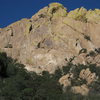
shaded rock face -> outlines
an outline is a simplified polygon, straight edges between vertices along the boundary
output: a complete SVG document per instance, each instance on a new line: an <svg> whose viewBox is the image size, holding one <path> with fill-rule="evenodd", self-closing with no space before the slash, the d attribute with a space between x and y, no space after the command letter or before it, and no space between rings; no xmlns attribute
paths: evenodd
<svg viewBox="0 0 100 100"><path fill-rule="evenodd" d="M46 70L53 73L58 66L62 66L66 64L66 61L70 61L70 58L75 58L71 61L75 64L80 63L84 64L89 63L96 63L100 66L100 11L99 9L91 10L88 11L84 8L79 8L73 11L67 12L67 9L63 7L63 5L57 3L53 3L48 6L42 9L37 13L29 19L23 19L8 26L4 28L0 28L0 51L5 51L10 56L17 59L22 63L26 65L26 68L30 71L34 70L38 73L39 73L44 70Z"/></svg>

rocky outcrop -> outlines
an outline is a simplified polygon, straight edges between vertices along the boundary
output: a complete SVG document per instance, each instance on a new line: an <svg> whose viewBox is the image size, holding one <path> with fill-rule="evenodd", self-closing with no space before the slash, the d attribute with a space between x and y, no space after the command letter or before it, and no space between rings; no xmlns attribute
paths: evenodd
<svg viewBox="0 0 100 100"><path fill-rule="evenodd" d="M64 8L62 4L57 3L53 3L46 7L45 7L38 12L29 19L23 19L12 24L4 28L0 28L0 51L6 51L8 55L13 57L14 58L18 59L18 61L24 64L25 64L27 69L32 71L32 70L36 71L40 73L41 71L46 70L52 73L53 73L58 66L62 66L66 64L66 63L70 61L70 58L75 58L71 61L75 64L80 63L84 64L91 63L93 63L92 62L97 64L100 65L100 15L100 11L99 9L91 10L88 11L84 8L79 8L73 11L68 12L65 7Z"/></svg>
<svg viewBox="0 0 100 100"><path fill-rule="evenodd" d="M60 78L59 81L60 85L63 85L63 91L66 91L66 88L69 86L71 86L71 79L73 78L73 74L71 73L69 73L65 75Z"/></svg>
<svg viewBox="0 0 100 100"><path fill-rule="evenodd" d="M83 69L80 73L79 77L82 79L85 79L87 81L87 85L91 84L93 82L97 81L98 77L97 78L96 73L91 73L91 70L90 72L89 68L85 69Z"/></svg>
<svg viewBox="0 0 100 100"><path fill-rule="evenodd" d="M91 10L91 9L87 11L85 8L81 7L82 8L78 8L74 10L69 12L68 15L69 18L74 18L72 19L79 20L84 22L95 23L100 23L100 10L99 9Z"/></svg>
<svg viewBox="0 0 100 100"><path fill-rule="evenodd" d="M72 92L76 94L87 95L88 95L88 92L89 94L92 88L90 87L97 82L98 82L99 77L95 74L98 74L95 72L91 72L89 68L89 67L85 69L83 68L84 69L80 69L79 73L76 66L76 68L73 67L72 67L71 67L67 74L62 76L58 81L60 84L61 85L62 85L63 92L65 92L65 94L68 89ZM72 68L73 69L74 68L73 72L72 70ZM80 67L82 66L77 66ZM67 65L66 67L68 67ZM94 69L96 69L95 67Z"/></svg>
<svg viewBox="0 0 100 100"><path fill-rule="evenodd" d="M72 88L72 92L76 94L87 95L88 95L89 91L89 88L84 84L80 86L73 86Z"/></svg>

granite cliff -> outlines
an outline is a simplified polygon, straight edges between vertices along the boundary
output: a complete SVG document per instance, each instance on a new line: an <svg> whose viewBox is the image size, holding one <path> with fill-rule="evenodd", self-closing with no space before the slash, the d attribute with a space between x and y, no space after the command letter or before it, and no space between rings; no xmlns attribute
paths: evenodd
<svg viewBox="0 0 100 100"><path fill-rule="evenodd" d="M55 69L64 65L68 62L72 62L75 64L81 63L82 64L92 63L94 64L96 63L99 67L100 63L100 11L99 9L91 10L86 10L86 9L82 7L69 12L67 10L62 4L57 3L53 3L46 7L45 7L38 12L29 19L26 18L16 22L4 28L0 28L0 52L5 51L3 52L7 52L8 56L18 59L18 61L26 65L27 70L32 71L39 73L44 70L51 72L51 73L55 71Z"/></svg>

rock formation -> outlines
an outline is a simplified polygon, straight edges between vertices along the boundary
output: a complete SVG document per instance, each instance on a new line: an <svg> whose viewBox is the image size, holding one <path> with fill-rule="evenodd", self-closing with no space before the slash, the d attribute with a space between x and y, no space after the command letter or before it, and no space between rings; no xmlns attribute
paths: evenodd
<svg viewBox="0 0 100 100"><path fill-rule="evenodd" d="M56 68L62 66L66 64L66 61L70 62L70 58L75 58L71 61L75 64L80 63L84 64L91 63L95 63L99 65L100 65L100 11L99 9L91 10L87 10L84 8L79 8L69 12L67 10L62 4L57 3L53 3L46 7L45 7L38 12L29 19L23 19L12 24L4 28L0 28L0 49L1 53L3 51L7 52L8 55L14 58L18 59L18 61L26 65L26 68L30 71L34 70L38 73L39 73L44 70L46 70L50 72L54 72Z"/></svg>
<svg viewBox="0 0 100 100"><path fill-rule="evenodd" d="M91 72L89 68L84 69L84 68L80 70L79 74L80 75L76 77L78 78L75 78L75 72L74 74L75 70L75 68L73 73L70 73L70 71L65 75L64 75L59 79L59 83L63 86L63 91L66 92L66 89L69 87L71 87L71 91L76 94L87 95L88 95L88 94L90 91L90 85L93 83L97 82L99 77L95 74L98 74L94 72L94 73ZM77 84L73 84L72 84L73 80L74 82L75 83L76 80ZM76 74L78 75L78 73Z"/></svg>
<svg viewBox="0 0 100 100"><path fill-rule="evenodd" d="M80 86L76 86L72 87L72 91L77 94L86 95L88 95L89 91L89 88L84 84Z"/></svg>
<svg viewBox="0 0 100 100"><path fill-rule="evenodd" d="M81 79L85 79L87 81L87 85L91 84L91 83L96 81L98 78L96 75L96 73L91 73L91 70L90 72L89 68L85 69L83 69L80 73L80 75L79 75Z"/></svg>
<svg viewBox="0 0 100 100"><path fill-rule="evenodd" d="M71 79L73 78L73 74L69 73L66 75L62 76L59 80L60 85L63 85L63 91L66 91L66 88L69 86L71 86Z"/></svg>

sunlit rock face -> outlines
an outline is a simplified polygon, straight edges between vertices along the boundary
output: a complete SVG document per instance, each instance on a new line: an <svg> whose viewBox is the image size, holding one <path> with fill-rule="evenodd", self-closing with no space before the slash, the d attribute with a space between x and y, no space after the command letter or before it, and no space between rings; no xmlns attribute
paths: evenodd
<svg viewBox="0 0 100 100"><path fill-rule="evenodd" d="M72 11L68 12L66 8L61 4L57 3L53 3L46 7L45 7L38 12L29 19L23 19L14 23L4 28L0 28L0 51L6 51L8 55L13 57L14 58L18 59L18 61L26 65L26 68L31 71L33 70L39 73L44 70L46 70L52 73L53 72L59 67L65 65L69 60L70 62L70 58L73 58L72 62L75 64L81 63L84 64L91 63L95 63L100 66L100 9L90 10L89 11L82 7Z"/></svg>

